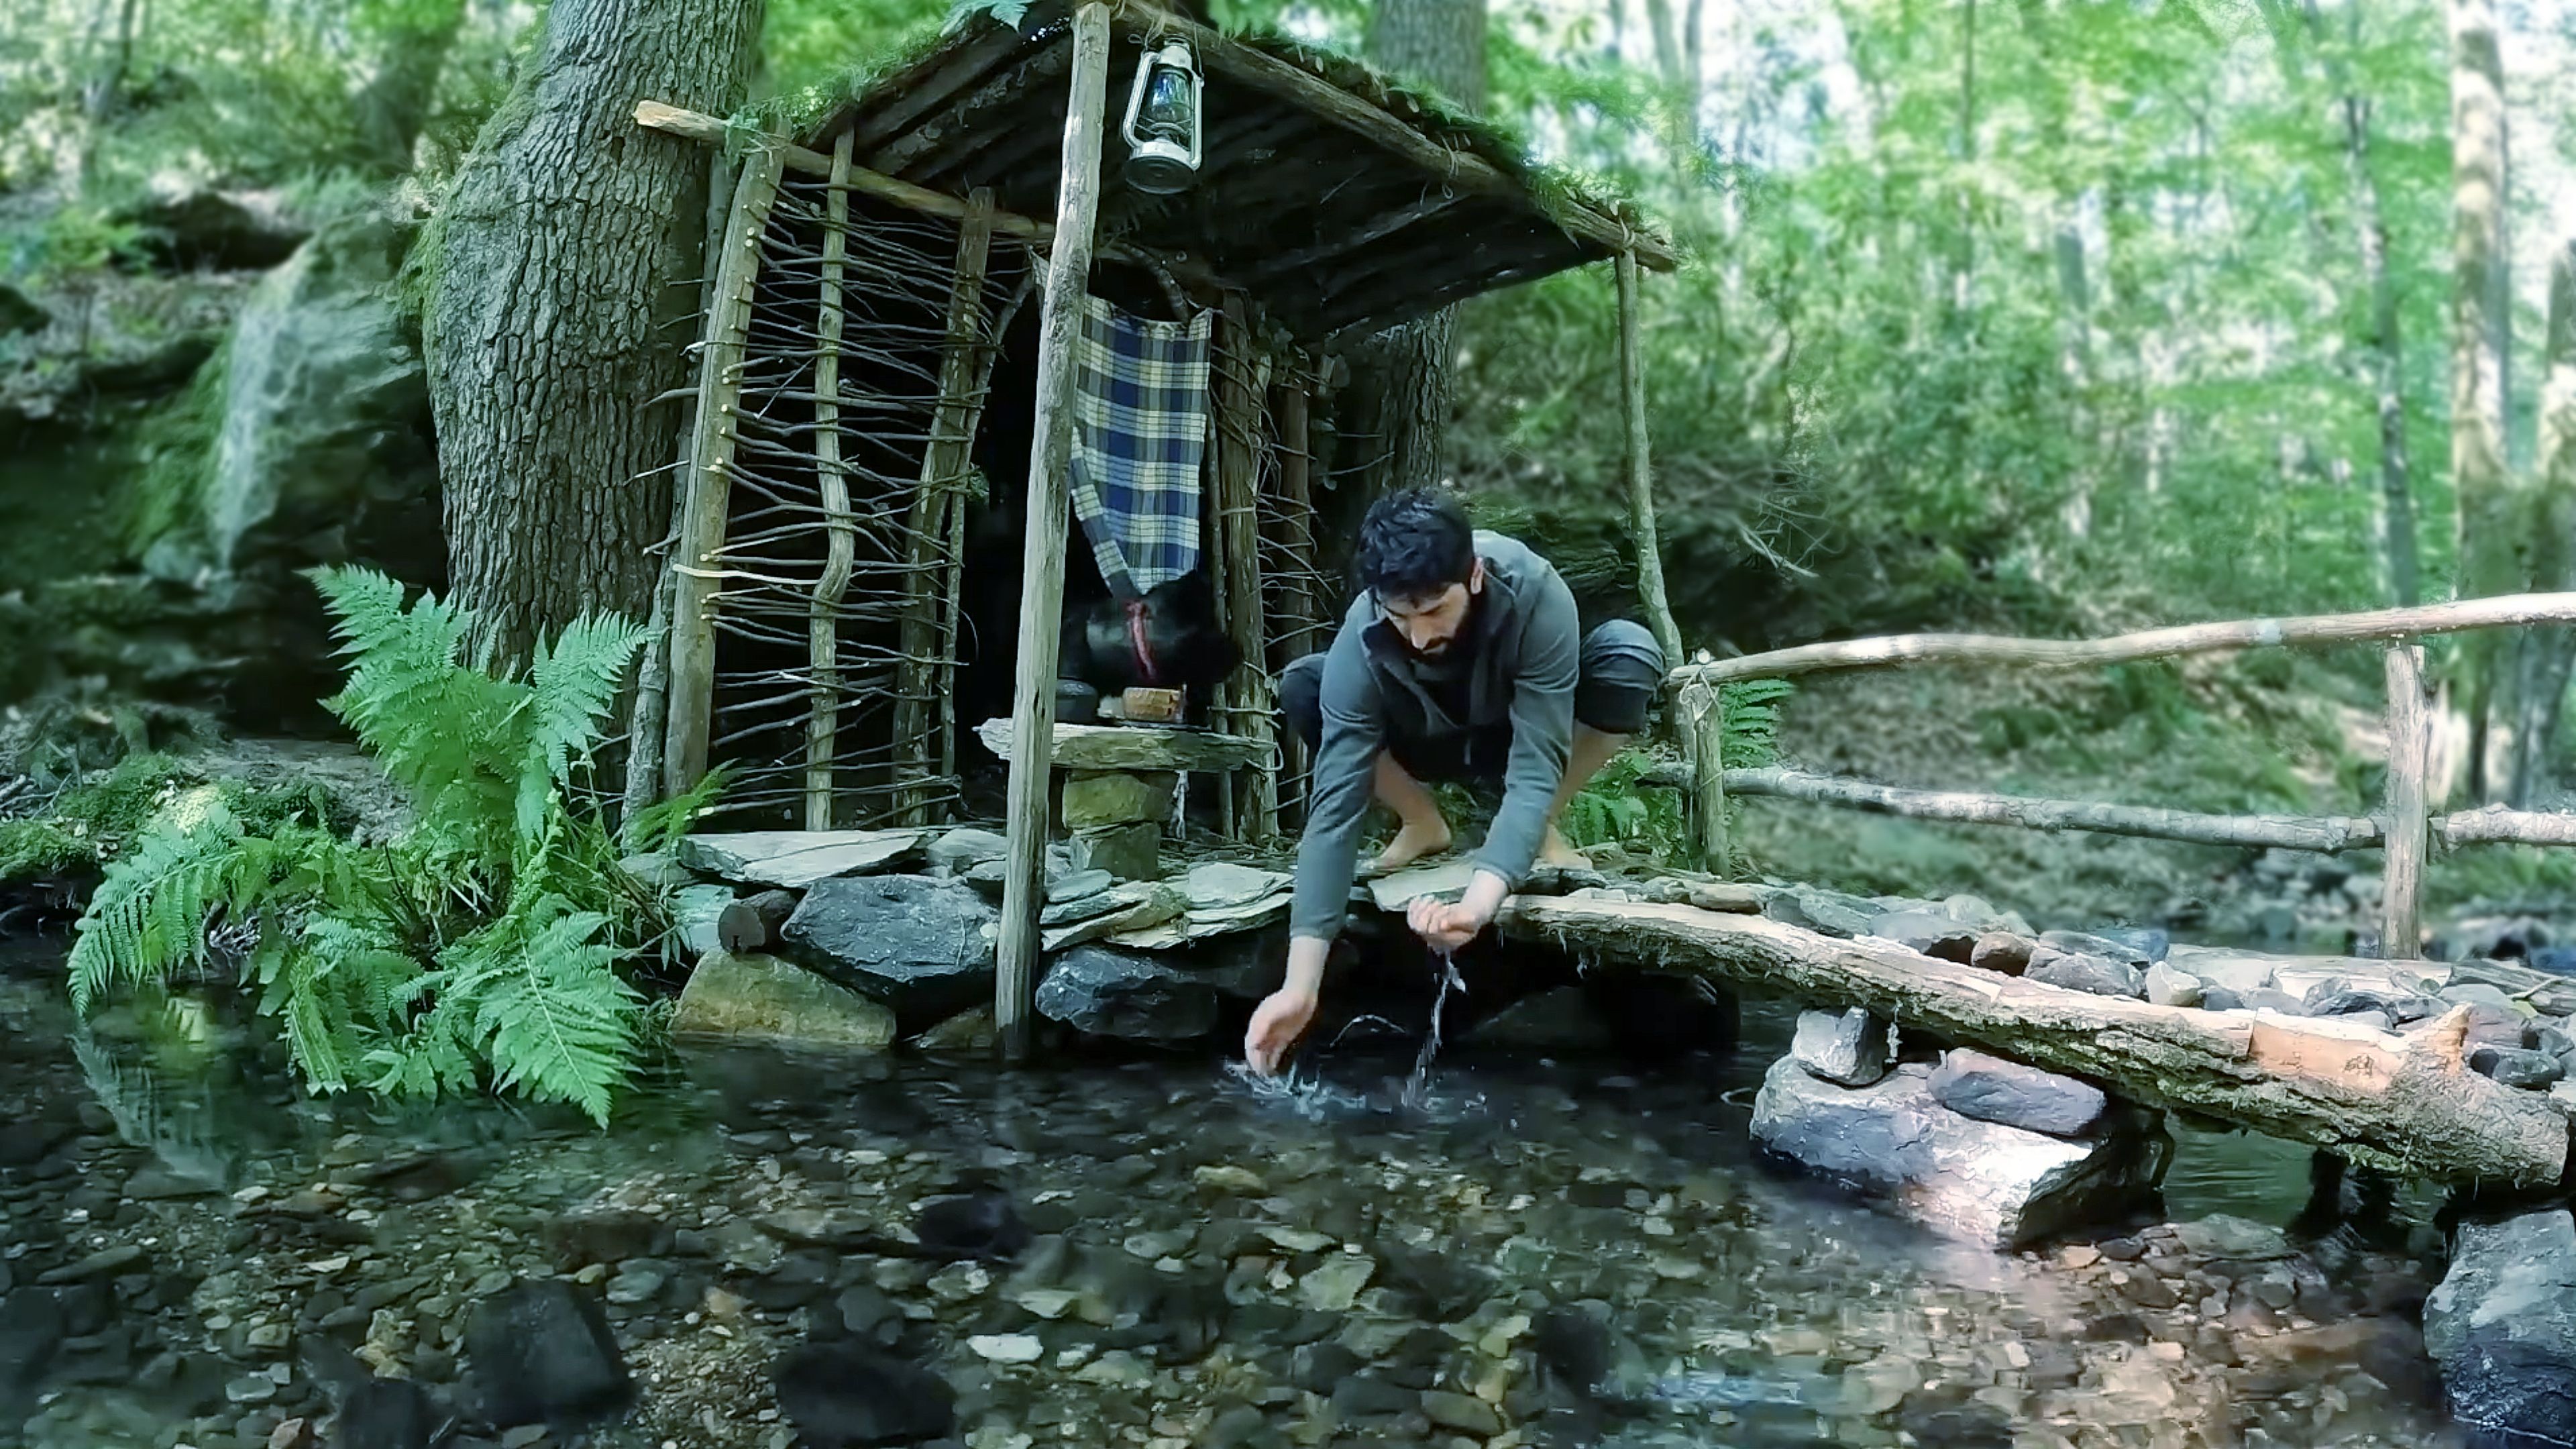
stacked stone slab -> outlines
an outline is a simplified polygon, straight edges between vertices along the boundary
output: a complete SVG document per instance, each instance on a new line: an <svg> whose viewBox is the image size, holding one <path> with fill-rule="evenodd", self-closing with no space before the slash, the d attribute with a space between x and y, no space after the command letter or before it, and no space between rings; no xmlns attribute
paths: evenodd
<svg viewBox="0 0 2576 1449"><path fill-rule="evenodd" d="M1917 1062L1890 1063L1888 1026L1858 1008L1843 1013L1803 1012L1790 1053L1772 1066L1755 1101L1752 1131L1765 1150L1848 1185L1944 1235L2002 1250L2123 1211L2158 1183L2171 1146L2151 1117L2113 1107L2099 1090L2077 1081L1966 1050L1953 1050L1938 1066Z"/></svg>
<svg viewBox="0 0 2576 1449"><path fill-rule="evenodd" d="M1070 837L1071 856L1076 870L1101 869L1122 880L1155 880L1160 876L1159 850L1162 831L1173 815L1178 786L1178 774L1162 770L1071 770L1062 784L1060 818Z"/></svg>

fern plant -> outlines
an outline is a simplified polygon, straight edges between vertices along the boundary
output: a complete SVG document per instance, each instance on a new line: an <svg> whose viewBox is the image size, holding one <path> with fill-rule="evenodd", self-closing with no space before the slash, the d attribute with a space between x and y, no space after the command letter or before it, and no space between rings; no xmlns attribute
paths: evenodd
<svg viewBox="0 0 2576 1449"><path fill-rule="evenodd" d="M1721 733L1721 762L1727 768L1749 768L1770 765L1777 760L1778 708L1796 689L1788 680L1758 679L1720 685Z"/></svg>
<svg viewBox="0 0 2576 1449"><path fill-rule="evenodd" d="M149 987L210 963L216 938L250 942L239 969L262 1014L278 1020L297 1068L317 1092L362 1085L388 1093L430 1097L483 1083L533 1099L573 1103L601 1123L638 1061L642 998L617 969L667 930L667 903L615 865L622 852L667 846L711 799L718 781L636 818L614 837L592 807L572 805L644 631L619 619L580 619L539 649L522 679L468 662L476 627L470 612L428 596L407 605L401 584L367 569L314 570L351 667L344 688L326 703L413 801L417 821L397 842L362 846L302 821L254 834L222 806L155 822L94 896L70 960L70 994L84 1013L109 992Z"/></svg>

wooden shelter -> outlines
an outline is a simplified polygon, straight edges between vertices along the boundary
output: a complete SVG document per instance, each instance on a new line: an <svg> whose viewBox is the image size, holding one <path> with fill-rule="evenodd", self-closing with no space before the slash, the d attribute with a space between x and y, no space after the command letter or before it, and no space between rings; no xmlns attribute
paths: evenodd
<svg viewBox="0 0 2576 1449"><path fill-rule="evenodd" d="M1198 564L1248 665L1219 688L1211 724L1272 762L1270 674L1320 641L1343 596L1316 572L1311 434L1330 410L1320 383L1343 345L1470 296L1602 259L1669 270L1670 250L1631 221L1533 168L1497 134L1350 61L1279 42L1228 36L1138 0L1034 8L1018 28L979 18L837 102L791 139L646 102L638 124L724 146L696 400L675 516L666 658L649 668L637 738L663 740L661 788L682 790L720 760L734 773L728 804L809 829L927 823L953 815L979 747L959 741L987 713L1012 718L1007 816L1014 845L1002 948L1004 1038L1033 978L1060 617L1067 575L1067 465L1077 304L1087 291L1142 317L1214 313ZM1149 194L1118 179L1128 147L1115 124L1141 56L1175 37L1187 44L1204 79L1195 183L1176 194ZM1221 828L1248 838L1276 829L1283 772L1271 762L1229 777L1216 792Z"/></svg>

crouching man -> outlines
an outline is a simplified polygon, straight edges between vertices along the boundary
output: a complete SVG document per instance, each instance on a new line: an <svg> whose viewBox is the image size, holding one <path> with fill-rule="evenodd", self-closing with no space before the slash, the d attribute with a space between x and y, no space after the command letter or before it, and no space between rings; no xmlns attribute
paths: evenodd
<svg viewBox="0 0 2576 1449"><path fill-rule="evenodd" d="M1274 1072L1314 1018L1329 945L1342 927L1363 819L1371 796L1394 810L1400 829L1374 865L1389 871L1448 848L1452 837L1425 780L1500 780L1504 794L1461 901L1414 901L1408 923L1434 950L1453 950L1477 936L1532 864L1583 866L1555 824L1566 802L1643 727L1666 666L1659 647L1642 625L1614 620L1582 634L1571 592L1551 564L1515 539L1471 528L1456 498L1425 488L1387 495L1368 510L1355 553L1360 592L1327 652L1295 660L1278 680L1282 713L1313 750L1306 831L1300 845L1285 984L1258 1007L1247 1032L1246 1057L1255 1070Z"/></svg>

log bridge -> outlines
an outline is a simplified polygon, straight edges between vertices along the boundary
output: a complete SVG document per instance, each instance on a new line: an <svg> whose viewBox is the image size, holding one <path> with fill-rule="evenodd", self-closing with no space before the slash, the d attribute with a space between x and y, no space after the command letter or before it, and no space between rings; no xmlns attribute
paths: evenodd
<svg viewBox="0 0 2576 1449"><path fill-rule="evenodd" d="M1611 889L1554 897L1519 895L1507 901L1497 921L1505 938L1546 944L1584 959L1702 977L1723 986L1841 1006L1859 1006L1897 1025L2093 1081L2138 1104L2200 1114L2337 1153L2355 1162L2424 1178L2547 1186L2569 1182L2570 1117L2546 1095L2509 1088L2468 1068L2458 1028L2405 1036L2334 1018L2298 1018L2266 1010L2204 1010L2094 995L1933 957L1888 940L1836 938L1748 913L1749 901L1711 898L1728 909L1637 900ZM2480 977L2527 996L2572 983L2500 963L2480 963ZM2401 963L2362 963L2383 971Z"/></svg>

